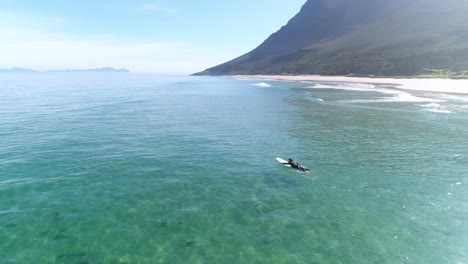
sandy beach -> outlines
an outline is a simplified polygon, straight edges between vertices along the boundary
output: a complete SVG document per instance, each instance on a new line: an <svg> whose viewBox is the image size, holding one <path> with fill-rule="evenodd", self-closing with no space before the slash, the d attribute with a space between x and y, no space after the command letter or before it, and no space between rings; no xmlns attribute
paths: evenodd
<svg viewBox="0 0 468 264"><path fill-rule="evenodd" d="M414 78L408 79L398 78L378 78L358 77L336 76L305 75L298 75L294 76L284 75L244 75L235 77L267 80L299 81L323 82L342 83L350 83L371 84L380 87L418 91L426 91L457 94L468 94L468 79L420 79Z"/></svg>

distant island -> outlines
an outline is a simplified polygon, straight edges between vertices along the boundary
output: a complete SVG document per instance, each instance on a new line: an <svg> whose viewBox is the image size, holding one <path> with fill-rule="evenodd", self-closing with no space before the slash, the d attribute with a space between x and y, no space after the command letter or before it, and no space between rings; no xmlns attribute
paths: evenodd
<svg viewBox="0 0 468 264"><path fill-rule="evenodd" d="M468 78L468 31L466 15L468 14L468 2L459 0L325 0L308 0L297 15L292 18L288 23L252 51L230 61L208 69L194 75L318 75L341 76L390 77L411 77L426 78L435 77Z"/></svg>
<svg viewBox="0 0 468 264"><path fill-rule="evenodd" d="M0 73L7 73L9 72L20 73L37 72L37 71L30 69L15 67L16 68L6 69L0 69Z"/></svg>
<svg viewBox="0 0 468 264"><path fill-rule="evenodd" d="M59 70L51 70L46 72L95 72L114 73L129 73L130 71L126 69L122 68L121 69L117 69L110 67L102 67L104 68L88 69L77 69Z"/></svg>
<svg viewBox="0 0 468 264"><path fill-rule="evenodd" d="M76 69L58 70L38 71L36 70L24 68L14 67L16 68L6 69L0 69L0 73L23 73L44 72L71 72L69 73L76 72L92 72L113 73L129 73L130 71L126 69L122 68L120 69L116 69L111 67L107 67L91 69Z"/></svg>

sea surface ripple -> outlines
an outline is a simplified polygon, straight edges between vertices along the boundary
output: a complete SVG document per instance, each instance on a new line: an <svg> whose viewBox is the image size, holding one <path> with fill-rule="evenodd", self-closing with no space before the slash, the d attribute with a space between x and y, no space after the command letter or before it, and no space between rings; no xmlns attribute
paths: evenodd
<svg viewBox="0 0 468 264"><path fill-rule="evenodd" d="M269 81L216 77L159 76L127 74L0 74L0 263L340 263L468 263L468 106L463 97L438 93L380 90L376 87ZM312 169L312 173L304 174L282 166L275 161L275 157L292 158Z"/></svg>

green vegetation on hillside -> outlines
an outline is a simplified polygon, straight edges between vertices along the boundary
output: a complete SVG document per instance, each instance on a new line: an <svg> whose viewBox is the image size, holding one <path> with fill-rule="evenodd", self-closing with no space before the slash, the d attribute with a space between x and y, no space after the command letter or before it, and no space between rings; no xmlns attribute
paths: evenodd
<svg viewBox="0 0 468 264"><path fill-rule="evenodd" d="M414 77L423 78L468 78L468 70L457 72L445 69L427 69L427 73L420 74Z"/></svg>

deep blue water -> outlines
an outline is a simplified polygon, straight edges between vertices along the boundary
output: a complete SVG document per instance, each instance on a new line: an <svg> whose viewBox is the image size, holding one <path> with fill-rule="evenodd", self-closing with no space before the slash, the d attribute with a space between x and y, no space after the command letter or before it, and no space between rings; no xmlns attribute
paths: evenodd
<svg viewBox="0 0 468 264"><path fill-rule="evenodd" d="M0 263L321 263L468 263L468 97L426 92L393 91L361 85L245 80L229 78L111 74L0 74ZM275 157L293 158L314 172L306 174L289 169L275 162Z"/></svg>

